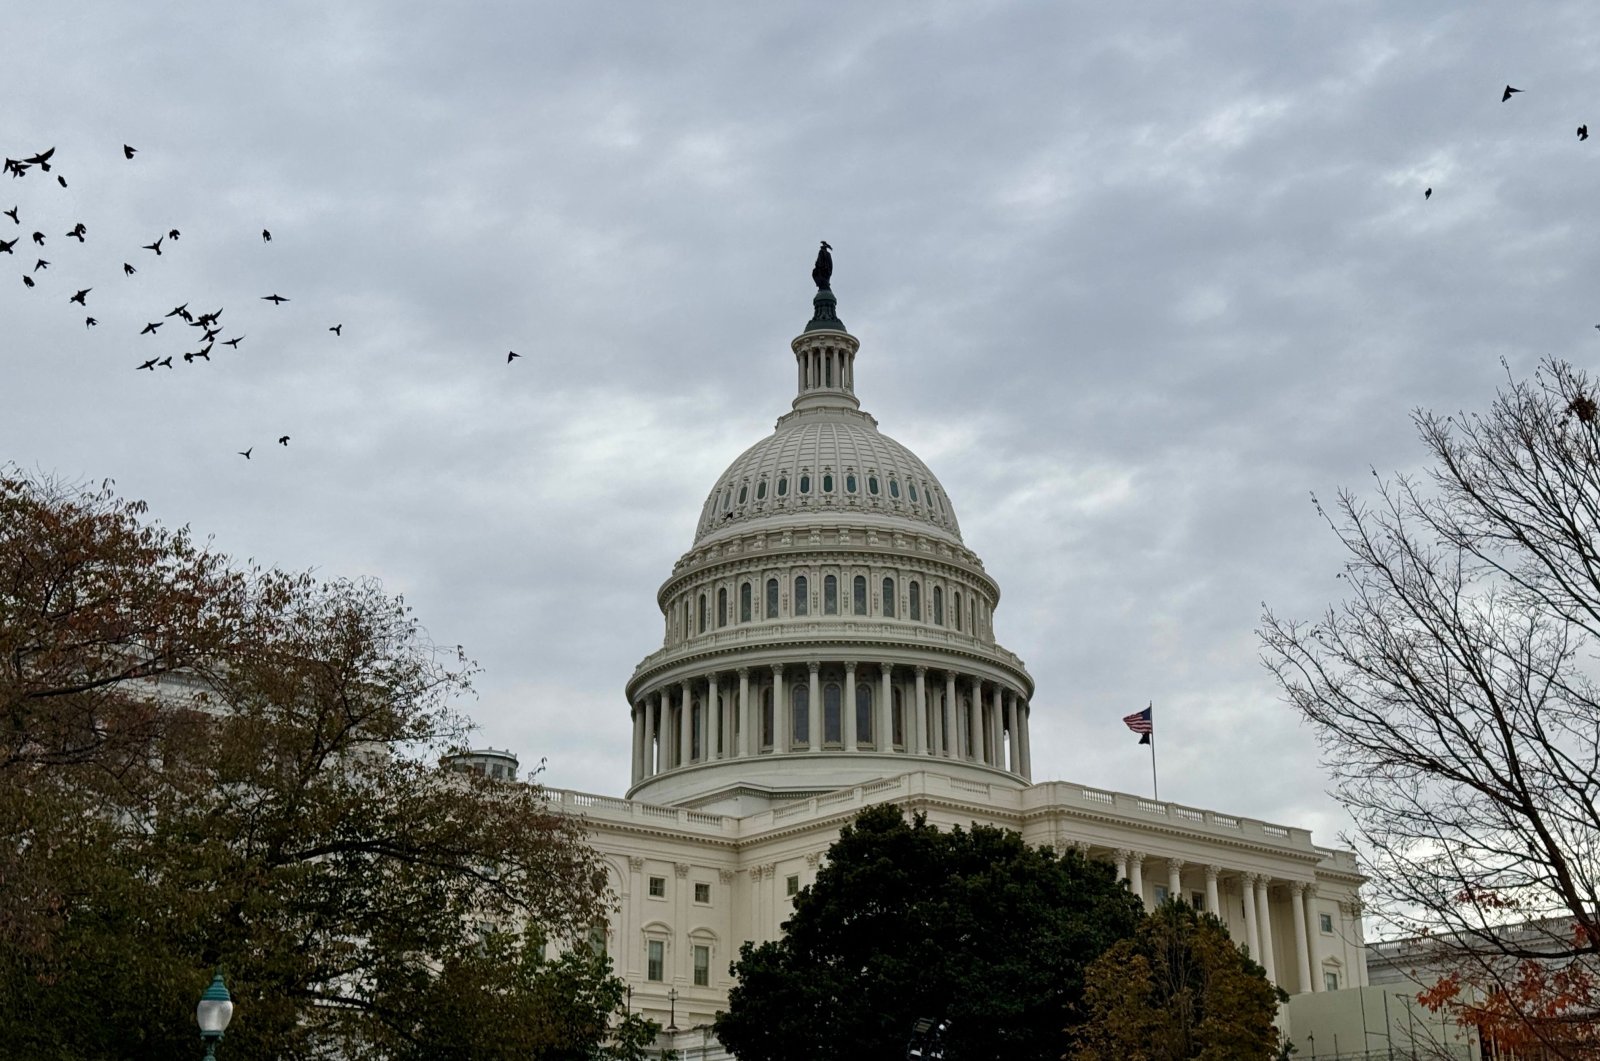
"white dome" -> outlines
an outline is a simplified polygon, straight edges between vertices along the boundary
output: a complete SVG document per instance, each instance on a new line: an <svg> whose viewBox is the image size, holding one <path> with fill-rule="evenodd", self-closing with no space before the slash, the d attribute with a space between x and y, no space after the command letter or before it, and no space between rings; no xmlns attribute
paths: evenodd
<svg viewBox="0 0 1600 1061"><path fill-rule="evenodd" d="M724 529L747 530L751 521L809 513L868 513L894 517L939 530L959 543L960 529L952 504L934 475L912 451L879 431L872 416L853 410L831 408L792 413L780 419L774 433L745 450L721 475L704 504L695 537L696 544Z"/></svg>

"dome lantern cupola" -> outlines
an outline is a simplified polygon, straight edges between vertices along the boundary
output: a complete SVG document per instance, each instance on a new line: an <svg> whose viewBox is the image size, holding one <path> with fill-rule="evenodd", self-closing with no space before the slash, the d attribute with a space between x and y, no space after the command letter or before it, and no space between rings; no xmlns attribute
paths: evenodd
<svg viewBox="0 0 1600 1061"><path fill-rule="evenodd" d="M791 346L796 358L798 392L792 406L797 411L828 408L859 409L860 404L854 393L854 360L859 347L859 341L847 332L843 324L834 313L835 299L830 289L820 289L814 300L815 313L804 332L792 341Z"/></svg>

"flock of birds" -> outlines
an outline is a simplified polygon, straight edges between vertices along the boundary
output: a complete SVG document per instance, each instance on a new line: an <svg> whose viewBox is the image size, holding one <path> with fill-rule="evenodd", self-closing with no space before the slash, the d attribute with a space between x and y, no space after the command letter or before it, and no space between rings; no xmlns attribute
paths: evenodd
<svg viewBox="0 0 1600 1061"><path fill-rule="evenodd" d="M1504 87L1501 99L1502 103L1509 101L1513 95L1521 93L1523 90L1514 87L1508 83ZM1581 142L1589 139L1589 133L1586 122L1578 125L1575 130L1577 139ZM1430 200L1434 190L1430 185L1424 189L1424 200ZM1595 327L1600 328L1600 324Z"/></svg>
<svg viewBox="0 0 1600 1061"><path fill-rule="evenodd" d="M247 336L241 333L224 339L223 308L195 314L186 302L145 323L135 336L157 338L161 328L180 323L191 331L182 346L195 348L141 359L134 366L135 371L173 370L175 357L190 365L200 360L209 364L215 347L220 344L236 351ZM27 177L32 171L51 173L56 149L52 147L21 158L4 158L3 172L15 179ZM12 223L17 234L8 240L0 237L0 254L16 256L25 228L33 228L33 220L25 226L19 205L0 211ZM53 261L38 255L31 269L22 273L22 283L25 289L40 290ZM73 289L66 302L85 309L84 328L97 328L101 321L87 311L94 286ZM181 231L173 227L138 249L151 252L157 257L163 256L163 243L176 244L181 240ZM76 239L80 245L88 243L88 226L79 220L60 239ZM50 236L34 228L26 246L42 256ZM292 299L275 292L258 297L279 307ZM129 261L122 261L123 278L133 278L141 270ZM138 149L124 143L121 151L126 160L132 161ZM326 329L336 337L342 337L343 323L335 323ZM261 242L270 244L274 237L268 228L261 229ZM287 433L277 437L277 443L287 448L292 438ZM234 452L250 461L255 446ZM56 181L62 189L69 186L64 175L57 173ZM507 364L522 356L511 350L506 357Z"/></svg>

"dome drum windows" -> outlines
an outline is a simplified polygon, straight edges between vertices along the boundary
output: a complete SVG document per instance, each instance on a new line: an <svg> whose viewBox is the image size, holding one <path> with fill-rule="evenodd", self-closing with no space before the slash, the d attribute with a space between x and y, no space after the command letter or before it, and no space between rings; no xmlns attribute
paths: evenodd
<svg viewBox="0 0 1600 1061"><path fill-rule="evenodd" d="M822 492L826 494L833 494L834 484L832 473L824 473L822 477Z"/></svg>
<svg viewBox="0 0 1600 1061"><path fill-rule="evenodd" d="M885 577L882 582L882 613L884 617L892 618L896 616L896 603L895 584L893 578Z"/></svg>
<svg viewBox="0 0 1600 1061"><path fill-rule="evenodd" d="M908 585L909 609L909 618L913 621L921 621L922 617L920 590L920 583L913 579Z"/></svg>
<svg viewBox="0 0 1600 1061"><path fill-rule="evenodd" d="M894 477L889 477L888 484L889 496L894 499L900 498L900 487L898 479Z"/></svg>
<svg viewBox="0 0 1600 1061"><path fill-rule="evenodd" d="M841 689L838 684L830 682L823 688L823 745L840 746L843 740L842 731Z"/></svg>
<svg viewBox="0 0 1600 1061"><path fill-rule="evenodd" d="M726 587L720 587L717 592L717 628L726 627L728 620L728 595Z"/></svg>
<svg viewBox="0 0 1600 1061"><path fill-rule="evenodd" d="M879 495L879 480L875 474L869 474L867 479L868 493L873 496Z"/></svg>
<svg viewBox="0 0 1600 1061"><path fill-rule="evenodd" d="M856 494L858 489L857 478L853 471L846 474L845 485L846 492L850 494Z"/></svg>
<svg viewBox="0 0 1600 1061"><path fill-rule="evenodd" d="M791 746L809 746L809 686L803 683L797 683L790 688Z"/></svg>
<svg viewBox="0 0 1600 1061"><path fill-rule="evenodd" d="M798 493L802 495L808 495L811 491L811 479L809 473L802 472L798 480Z"/></svg>
<svg viewBox="0 0 1600 1061"><path fill-rule="evenodd" d="M932 592L932 619L935 625L944 625L944 607L942 587L934 586Z"/></svg>
<svg viewBox="0 0 1600 1061"><path fill-rule="evenodd" d="M756 499L760 501L765 499L767 494L767 482L764 476L757 484L756 491Z"/></svg>
<svg viewBox="0 0 1600 1061"><path fill-rule="evenodd" d="M809 609L809 588L807 576L799 575L794 578L794 592L792 613L796 616L807 616Z"/></svg>
<svg viewBox="0 0 1600 1061"><path fill-rule="evenodd" d="M855 689L855 716L856 738L858 745L871 744L874 740L872 729L873 709L873 689L870 683L858 682Z"/></svg>
<svg viewBox="0 0 1600 1061"><path fill-rule="evenodd" d="M752 603L753 589L751 583L747 581L740 586L739 614L741 623L748 623L752 621Z"/></svg>
<svg viewBox="0 0 1600 1061"><path fill-rule="evenodd" d="M776 494L779 498L787 495L788 491L788 479L786 475L780 475L777 481Z"/></svg>
<svg viewBox="0 0 1600 1061"><path fill-rule="evenodd" d="M829 574L824 577L823 604L823 615L838 615L838 581L835 575Z"/></svg>
<svg viewBox="0 0 1600 1061"><path fill-rule="evenodd" d="M857 575L853 581L853 594L854 614L864 616L868 614L867 583L865 576Z"/></svg>
<svg viewBox="0 0 1600 1061"><path fill-rule="evenodd" d="M779 584L777 578L769 578L766 584L765 619L777 619L779 611Z"/></svg>

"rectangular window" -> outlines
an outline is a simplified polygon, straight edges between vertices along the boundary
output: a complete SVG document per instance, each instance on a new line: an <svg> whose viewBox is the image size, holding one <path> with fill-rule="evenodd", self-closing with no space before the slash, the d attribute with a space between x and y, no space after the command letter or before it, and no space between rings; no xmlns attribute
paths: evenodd
<svg viewBox="0 0 1600 1061"><path fill-rule="evenodd" d="M647 944L647 980L659 982L664 980L664 941L658 940L650 940Z"/></svg>
<svg viewBox="0 0 1600 1061"><path fill-rule="evenodd" d="M1191 892L1191 904L1194 909L1202 912L1206 910L1205 900L1205 896L1204 892L1198 891Z"/></svg>
<svg viewBox="0 0 1600 1061"><path fill-rule="evenodd" d="M1339 980L1337 972L1329 971L1324 971L1324 978L1325 987L1327 991L1339 991Z"/></svg>
<svg viewBox="0 0 1600 1061"><path fill-rule="evenodd" d="M653 897L660 898L665 896L665 878L653 876L648 878L648 896Z"/></svg>
<svg viewBox="0 0 1600 1061"><path fill-rule="evenodd" d="M697 986L709 986L710 947L696 944L693 948L693 983Z"/></svg>
<svg viewBox="0 0 1600 1061"><path fill-rule="evenodd" d="M766 582L766 619L778 619L779 607L779 585L777 579L773 578Z"/></svg>
<svg viewBox="0 0 1600 1061"><path fill-rule="evenodd" d="M1331 915L1326 913L1318 913L1320 933L1332 935L1333 931L1333 924Z"/></svg>
<svg viewBox="0 0 1600 1061"><path fill-rule="evenodd" d="M696 882L694 885L694 902L702 904L709 904L711 900L711 885L706 882Z"/></svg>
<svg viewBox="0 0 1600 1061"><path fill-rule="evenodd" d="M865 577L857 575L853 581L853 593L854 613L858 615L867 615L867 586Z"/></svg>
<svg viewBox="0 0 1600 1061"><path fill-rule="evenodd" d="M786 896L793 897L797 895L799 890L799 879L798 875L790 875L786 877L785 889L786 887Z"/></svg>
<svg viewBox="0 0 1600 1061"><path fill-rule="evenodd" d="M1167 902L1170 894L1167 886L1157 885L1154 888L1156 905L1160 905Z"/></svg>
<svg viewBox="0 0 1600 1061"><path fill-rule="evenodd" d="M838 591L837 578L831 574L824 577L824 597L823 604L824 614L829 615L838 614Z"/></svg>

